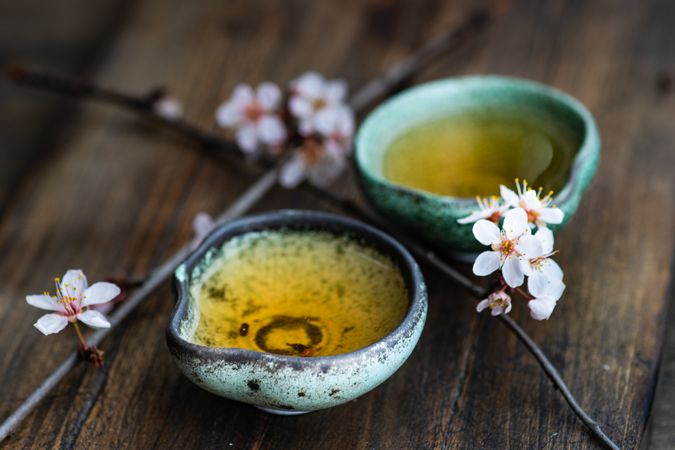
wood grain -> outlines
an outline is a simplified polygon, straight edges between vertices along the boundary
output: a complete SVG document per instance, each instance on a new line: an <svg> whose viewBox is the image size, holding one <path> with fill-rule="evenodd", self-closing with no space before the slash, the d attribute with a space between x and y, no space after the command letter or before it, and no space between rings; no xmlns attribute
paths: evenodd
<svg viewBox="0 0 675 450"><path fill-rule="evenodd" d="M0 67L4 70L9 64L19 62L44 64L84 76L105 57L110 35L118 33L118 28L132 8L129 1L102 0L94 7L86 0L63 0L57 7L47 8L40 2L16 0L3 0L0 5ZM3 75L0 79L0 144L0 215L12 195L12 191L25 171L38 159L49 155L56 142L67 139L73 116L77 111L73 104L57 97L16 89Z"/></svg>
<svg viewBox="0 0 675 450"><path fill-rule="evenodd" d="M577 215L558 240L569 289L549 323L531 322L522 304L512 314L544 348L581 402L624 449L640 445L652 401L663 335L668 283L672 273L675 176L672 121L675 105L671 92L655 87L656 78L673 71L672 1L574 2L522 0L482 37L458 53L444 58L416 81L464 73L493 72L528 77L558 86L583 100L597 117L604 142L601 169ZM102 371L79 365L4 445L9 448L153 448L393 448L592 448L596 446L523 347L498 322L475 313L473 299L429 268L424 269L431 293L429 319L418 348L401 370L381 387L348 405L295 418L274 417L201 391L179 374L165 347L163 330L174 301L167 285L103 343L109 360ZM40 313L24 304L23 295L48 289L50 278L71 267L83 267L93 280L113 274L143 274L190 238L190 220L198 210L219 211L253 179L251 174L217 164L175 139L110 108L86 104L72 120L69 133L52 147L50 156L20 173L21 179L0 223L0 323L0 417L5 417L72 348L72 336L41 337L30 325ZM185 104L187 115L211 125L213 110L237 82L271 80L284 83L308 67L345 79L357 87L439 31L458 21L470 5L465 3L385 1L345 2L278 1L182 2L175 0L142 0L124 17L92 75L97 82L145 91L158 83L167 85ZM278 189L260 205L260 211L285 207L328 209L314 198ZM339 188L354 191L346 179Z"/></svg>

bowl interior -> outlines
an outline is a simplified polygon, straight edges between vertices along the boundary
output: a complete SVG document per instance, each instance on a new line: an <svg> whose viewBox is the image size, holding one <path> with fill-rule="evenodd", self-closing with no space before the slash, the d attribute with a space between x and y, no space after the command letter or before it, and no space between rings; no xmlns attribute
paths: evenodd
<svg viewBox="0 0 675 450"><path fill-rule="evenodd" d="M192 295L190 287L201 282L212 262L220 258L225 244L236 237L253 232L281 230L312 231L328 232L337 236L345 236L386 256L396 265L404 281L408 297L407 310L402 320L394 330L380 340L397 332L419 307L423 285L415 262L405 249L392 238L373 228L348 218L330 214L314 212L284 211L253 216L228 223L214 230L199 247L177 271L176 278L179 294L179 311L174 316L173 324L180 339L190 346L223 350L232 348L203 346L196 343L194 337L200 320L199 301ZM282 358L297 358L293 356L270 354ZM237 351L260 353L256 351L236 348Z"/></svg>
<svg viewBox="0 0 675 450"><path fill-rule="evenodd" d="M574 142L573 152L569 156L569 173L563 173L557 200L565 197L571 188L571 181L582 160L591 156L597 135L592 117L580 103L568 95L546 86L529 81L505 77L478 76L435 81L406 91L386 102L369 115L359 130L356 143L356 162L362 174L383 184L420 193L421 191L391 182L384 175L384 156L396 140L412 129L429 123L454 116L488 114L519 117L535 117L550 137L564 136ZM462 200L462 197L441 196L424 191L425 195Z"/></svg>

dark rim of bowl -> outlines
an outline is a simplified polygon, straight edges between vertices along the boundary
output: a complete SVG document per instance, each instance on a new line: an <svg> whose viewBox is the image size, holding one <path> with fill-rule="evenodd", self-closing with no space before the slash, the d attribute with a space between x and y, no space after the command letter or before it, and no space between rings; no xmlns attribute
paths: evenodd
<svg viewBox="0 0 675 450"><path fill-rule="evenodd" d="M174 286L177 297L177 303L171 315L167 328L167 341L172 352L187 353L204 359L217 360L227 356L229 361L249 361L254 359L275 362L294 367L323 366L338 362L344 363L374 352L379 353L383 349L377 345L384 342L389 348L401 339L414 332L418 322L424 319L427 299L425 283L418 265L403 245L385 233L371 226L347 217L316 211L283 210L253 215L230 221L215 228L204 240L201 244L181 265L185 265L185 275L181 281L178 276L174 276ZM193 269L211 248L220 246L231 238L250 232L281 229L316 231L327 231L341 236L346 235L358 240L363 243L390 257L398 267L403 277L408 291L409 303L406 315L395 329L374 343L351 352L329 356L305 357L281 355L237 348L203 346L188 341L181 336L178 330L187 310L189 302L189 288Z"/></svg>
<svg viewBox="0 0 675 450"><path fill-rule="evenodd" d="M361 144L363 130L367 129L368 123L374 119L374 115L398 101L434 86L451 83L476 82L480 81L496 83L508 83L526 92L535 93L553 99L574 113L581 121L583 128L582 133L582 139L571 165L568 179L554 198L555 203L560 204L570 199L575 191L579 190L583 191L586 186L578 186L578 180L591 162L594 156L589 147L595 138L600 145L600 138L594 118L588 109L578 100L572 96L554 87L523 78L495 75L471 75L447 78L427 82L405 90L391 97L374 109L365 119L359 128L356 138L354 161L359 173L379 183L409 195L424 198L431 198L445 202L467 206L475 204L475 198L445 196L397 184L372 171L370 167L362 161L358 155L364 151Z"/></svg>

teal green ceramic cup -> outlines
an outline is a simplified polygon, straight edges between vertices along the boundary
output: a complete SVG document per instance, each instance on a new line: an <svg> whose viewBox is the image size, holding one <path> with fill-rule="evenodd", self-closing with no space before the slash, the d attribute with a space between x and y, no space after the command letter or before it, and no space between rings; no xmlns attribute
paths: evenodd
<svg viewBox="0 0 675 450"><path fill-rule="evenodd" d="M436 248L459 256L476 253L484 247L473 238L471 224L460 224L456 221L478 209L474 198L443 196L397 184L385 178L383 161L387 151L396 140L411 129L445 118L465 114L497 112L511 114L535 115L554 128L558 128L573 136L578 147L571 162L569 173L562 187L554 196L553 203L564 212L563 223L552 227L555 232L566 224L576 211L581 199L596 171L600 155L601 141L595 122L590 112L576 99L556 89L527 80L500 76L471 76L445 79L423 84L405 91L385 102L370 114L359 128L356 139L355 159L363 192L371 205L384 216L407 229Z"/></svg>
<svg viewBox="0 0 675 450"><path fill-rule="evenodd" d="M427 312L427 293L422 273L413 258L402 245L386 234L372 227L349 218L325 213L306 211L282 211L261 214L233 220L217 227L191 255L175 271L177 303L167 328L167 345L179 368L189 380L207 391L226 398L254 405L270 413L292 415L331 407L351 401L380 385L398 370L411 354L421 335ZM390 258L401 272L410 301L405 315L397 327L374 343L353 351L330 356L302 357L262 352L239 348L211 347L195 343L194 334L200 322L199 302L191 294L190 286L201 279L209 265L225 252L223 245L235 237L252 232L267 232L276 230L321 231L339 236L348 236ZM363 327L372 325L364 322Z"/></svg>

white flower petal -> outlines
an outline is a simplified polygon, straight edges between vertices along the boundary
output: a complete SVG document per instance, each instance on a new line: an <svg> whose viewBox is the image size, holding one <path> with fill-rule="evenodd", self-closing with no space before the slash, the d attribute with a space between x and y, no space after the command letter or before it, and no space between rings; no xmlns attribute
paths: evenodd
<svg viewBox="0 0 675 450"><path fill-rule="evenodd" d="M556 300L560 298L565 288L565 284L558 278L551 278L540 271L536 271L528 278L528 289L531 295L535 297L548 297Z"/></svg>
<svg viewBox="0 0 675 450"><path fill-rule="evenodd" d="M486 245L490 245L495 244L501 242L501 238L500 231L496 224L490 221L482 219L476 222L473 227L473 232L474 236L481 244Z"/></svg>
<svg viewBox="0 0 675 450"><path fill-rule="evenodd" d="M343 80L339 79L337 80L332 80L326 83L325 82L324 90L325 96L329 103L335 103L343 101L346 97L347 93L347 83Z"/></svg>
<svg viewBox="0 0 675 450"><path fill-rule="evenodd" d="M552 313L556 305L556 301L549 298L544 297L542 298L536 298L528 302L528 306L530 310L531 317L537 320L548 320Z"/></svg>
<svg viewBox="0 0 675 450"><path fill-rule="evenodd" d="M250 85L244 84L239 84L234 88L233 92L229 101L234 105L242 108L248 104L253 102L255 98L255 94L253 89Z"/></svg>
<svg viewBox="0 0 675 450"><path fill-rule="evenodd" d="M293 188L299 185L305 178L307 169L305 159L299 154L297 154L283 165L280 171L279 178L279 183L284 187L289 188Z"/></svg>
<svg viewBox="0 0 675 450"><path fill-rule="evenodd" d="M194 234L194 237L190 245L191 250L195 250L215 226L215 223L213 219L208 213L204 212L198 212L193 219L192 225ZM100 311L106 313L100 308L96 308Z"/></svg>
<svg viewBox="0 0 675 450"><path fill-rule="evenodd" d="M183 108L181 103L177 99L170 97L163 97L153 105L153 109L157 115L165 119L171 120L175 120L179 118L183 115Z"/></svg>
<svg viewBox="0 0 675 450"><path fill-rule="evenodd" d="M547 283L547 277L538 276L534 275L529 276L528 281L528 290L532 296L537 297L543 297L546 293L548 281Z"/></svg>
<svg viewBox="0 0 675 450"><path fill-rule="evenodd" d="M465 224L472 223L484 218L484 212L482 211L475 211L468 216L458 219L457 222L461 224Z"/></svg>
<svg viewBox="0 0 675 450"><path fill-rule="evenodd" d="M539 211L541 220L547 223L558 224L562 222L564 214L559 208L544 208Z"/></svg>
<svg viewBox="0 0 675 450"><path fill-rule="evenodd" d="M510 240L520 236L529 231L527 213L521 208L516 208L506 212L504 216L503 230L506 232L506 235Z"/></svg>
<svg viewBox="0 0 675 450"><path fill-rule="evenodd" d="M519 201L519 197L515 192L503 185L500 185L500 194L507 205L514 207L518 205Z"/></svg>
<svg viewBox="0 0 675 450"><path fill-rule="evenodd" d="M541 244L542 250L542 254L548 254L552 252L554 247L554 238L553 234L551 230L547 228L539 228L537 232L536 232L534 236Z"/></svg>
<svg viewBox="0 0 675 450"><path fill-rule="evenodd" d="M82 294L88 285L87 278L82 270L75 270L71 269L66 272L62 279L60 284L61 288L61 292L65 295L77 298L80 298Z"/></svg>
<svg viewBox="0 0 675 450"><path fill-rule="evenodd" d="M277 145L283 142L286 137L286 130L283 123L279 117L275 115L266 115L258 121L256 126L258 138L264 143L268 145Z"/></svg>
<svg viewBox="0 0 675 450"><path fill-rule="evenodd" d="M314 113L310 100L309 102L306 98L299 95L295 95L290 99L289 104L289 108L291 112L296 118L301 119L307 119L311 117Z"/></svg>
<svg viewBox="0 0 675 450"><path fill-rule="evenodd" d="M235 136L237 143L241 150L245 153L252 153L256 151L258 147L258 141L257 136L256 129L255 125L246 125L237 129Z"/></svg>
<svg viewBox="0 0 675 450"><path fill-rule="evenodd" d="M525 276L531 276L533 272L534 274L534 269L529 259L521 258L519 258L519 262L521 269L521 270Z"/></svg>
<svg viewBox="0 0 675 450"><path fill-rule="evenodd" d="M345 107L332 107L325 108L318 112L314 117L313 124L316 131L326 138L338 141L344 144L345 148L350 149L354 130L354 119L352 109Z"/></svg>
<svg viewBox="0 0 675 450"><path fill-rule="evenodd" d="M535 237L531 235L523 235L518 241L517 245L517 249L523 258L528 259L536 258L542 256L544 253L542 249L542 245L540 241Z"/></svg>
<svg viewBox="0 0 675 450"><path fill-rule="evenodd" d="M473 274L480 276L485 276L490 274L498 270L501 262L500 256L500 252L490 251L485 251L478 256L475 261L473 267Z"/></svg>
<svg viewBox="0 0 675 450"><path fill-rule="evenodd" d="M517 287L523 284L524 280L524 274L521 268L518 258L512 257L507 258L502 267L502 272L504 279L509 286L513 288Z"/></svg>
<svg viewBox="0 0 675 450"><path fill-rule="evenodd" d="M196 214L193 220L192 227L193 225L193 231L196 236L201 236L202 238L205 236L214 228L215 224L213 219L210 214L202 211Z"/></svg>
<svg viewBox="0 0 675 450"><path fill-rule="evenodd" d="M299 133L303 136L309 136L315 133L315 129L312 119L307 119L309 120L302 120L299 122L298 129Z"/></svg>
<svg viewBox="0 0 675 450"><path fill-rule="evenodd" d="M553 299L557 301L561 298L564 291L566 287L563 281L561 280L549 278L549 282L548 295Z"/></svg>
<svg viewBox="0 0 675 450"><path fill-rule="evenodd" d="M262 82L257 88L257 100L266 110L271 111L276 110L279 106L282 96L281 91L278 86L273 83L269 82Z"/></svg>
<svg viewBox="0 0 675 450"><path fill-rule="evenodd" d="M526 208L529 210L539 211L542 205L538 197L537 192L529 188L522 196L522 200Z"/></svg>
<svg viewBox="0 0 675 450"><path fill-rule="evenodd" d="M558 264L553 260L548 258L542 262L542 266L541 270L544 275L549 278L562 280L564 275L562 270Z"/></svg>
<svg viewBox="0 0 675 450"><path fill-rule="evenodd" d="M498 305L493 308L492 307L491 315L493 316L497 316L503 313L504 311L503 307L500 305Z"/></svg>
<svg viewBox="0 0 675 450"><path fill-rule="evenodd" d="M476 311L480 313L488 307L490 302L489 299L484 299L478 303L476 309Z"/></svg>
<svg viewBox="0 0 675 450"><path fill-rule="evenodd" d="M27 303L32 306L45 310L56 311L63 311L63 308L54 297L47 295L27 295L26 298Z"/></svg>
<svg viewBox="0 0 675 450"><path fill-rule="evenodd" d="M220 105L216 112L216 121L219 126L226 128L230 128L235 127L242 122L244 116L243 114L243 110L236 105L229 102Z"/></svg>
<svg viewBox="0 0 675 450"><path fill-rule="evenodd" d="M100 328L109 328L111 325L105 316L98 311L92 310L91 309L86 311L82 312L77 315L78 320L79 320L91 327Z"/></svg>
<svg viewBox="0 0 675 450"><path fill-rule="evenodd" d="M314 99L320 96L324 87L324 79L321 75L314 71L307 71L297 79L291 83L292 89L304 96Z"/></svg>
<svg viewBox="0 0 675 450"><path fill-rule="evenodd" d="M115 284L107 282L97 282L85 290L82 301L81 306L85 307L86 306L106 303L112 300L120 294L120 288Z"/></svg>
<svg viewBox="0 0 675 450"><path fill-rule="evenodd" d="M327 137L337 131L337 126L340 120L340 115L342 114L338 108L324 108L315 114L313 121L314 121L314 126L319 133Z"/></svg>
<svg viewBox="0 0 675 450"><path fill-rule="evenodd" d="M68 320L65 316L58 314L53 313L51 314L42 315L34 325L37 329L45 335L48 335L60 332L62 330L68 325Z"/></svg>

